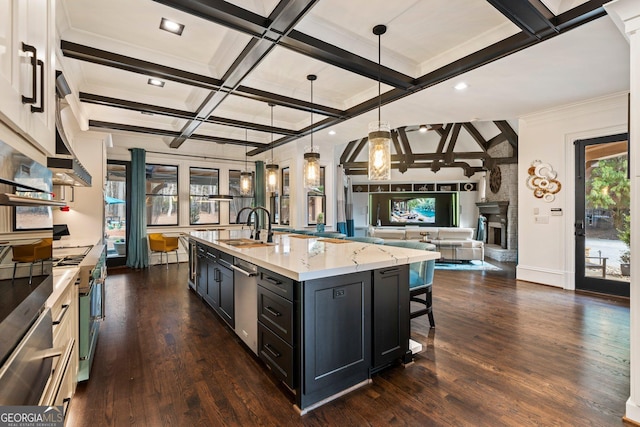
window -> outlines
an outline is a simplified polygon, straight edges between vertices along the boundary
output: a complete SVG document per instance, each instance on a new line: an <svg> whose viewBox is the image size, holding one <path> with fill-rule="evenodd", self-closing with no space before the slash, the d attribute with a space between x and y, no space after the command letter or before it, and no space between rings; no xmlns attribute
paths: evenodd
<svg viewBox="0 0 640 427"><path fill-rule="evenodd" d="M324 194L325 182L325 167L320 167L320 185L316 188L310 190L307 194L307 212L308 214L307 225L317 225L317 215L320 213L325 213L326 207L326 198ZM326 215L325 220L326 222Z"/></svg>
<svg viewBox="0 0 640 427"><path fill-rule="evenodd" d="M126 243L127 181L130 180L129 173L129 162L107 161L107 173L105 187L105 233L107 248L107 257L117 257L126 255Z"/></svg>
<svg viewBox="0 0 640 427"><path fill-rule="evenodd" d="M290 212L289 199L290 189L289 185L290 176L288 167L282 169L282 177L281 184L282 188L281 195L279 203L280 207L279 212L279 224L284 225L290 225Z"/></svg>
<svg viewBox="0 0 640 427"><path fill-rule="evenodd" d="M237 213L244 207L252 207L254 204L254 200L253 196L242 196L241 194L240 183L241 171L237 170L229 170L229 194L234 198L229 204L229 224L237 223L236 222ZM254 178L252 182L256 182Z"/></svg>
<svg viewBox="0 0 640 427"><path fill-rule="evenodd" d="M220 224L220 201L209 201L208 195L219 195L219 169L190 167L190 225L209 224Z"/></svg>
<svg viewBox="0 0 640 427"><path fill-rule="evenodd" d="M147 219L147 225L151 226L160 225L178 225L178 167L169 165L146 164L146 197Z"/></svg>

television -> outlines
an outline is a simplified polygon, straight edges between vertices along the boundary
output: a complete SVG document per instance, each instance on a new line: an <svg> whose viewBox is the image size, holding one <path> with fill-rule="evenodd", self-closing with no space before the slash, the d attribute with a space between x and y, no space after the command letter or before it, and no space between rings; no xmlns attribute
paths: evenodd
<svg viewBox="0 0 640 427"><path fill-rule="evenodd" d="M394 224L409 224L413 223L435 225L436 211L436 197L416 197L409 199L390 199L390 222Z"/></svg>
<svg viewBox="0 0 640 427"><path fill-rule="evenodd" d="M393 226L402 226L447 227L455 227L459 225L458 192L437 191L435 192L404 192L370 193L369 198L370 225Z"/></svg>

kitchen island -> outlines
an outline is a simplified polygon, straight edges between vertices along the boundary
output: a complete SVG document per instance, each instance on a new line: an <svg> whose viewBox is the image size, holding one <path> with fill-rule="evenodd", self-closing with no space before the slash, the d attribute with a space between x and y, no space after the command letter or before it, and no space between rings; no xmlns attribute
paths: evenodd
<svg viewBox="0 0 640 427"><path fill-rule="evenodd" d="M371 381L371 374L397 361L408 362L412 359L409 347L409 263L437 259L440 255L435 252L276 232L272 244L248 239L250 230L217 230L190 232L190 285L229 325L248 346L295 395L295 403L302 414ZM247 264L255 266L254 271L244 268Z"/></svg>

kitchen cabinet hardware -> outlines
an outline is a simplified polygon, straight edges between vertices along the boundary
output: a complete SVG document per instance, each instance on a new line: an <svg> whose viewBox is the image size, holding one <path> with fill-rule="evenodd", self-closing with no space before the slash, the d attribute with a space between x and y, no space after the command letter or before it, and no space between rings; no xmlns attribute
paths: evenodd
<svg viewBox="0 0 640 427"><path fill-rule="evenodd" d="M380 271L380 274L384 275L387 274L392 274L400 272L398 268L390 268L392 269L388 269Z"/></svg>
<svg viewBox="0 0 640 427"><path fill-rule="evenodd" d="M70 304L64 304L63 303L62 308L60 315L58 319L53 321L53 326L59 325L62 321L68 310L70 306Z"/></svg>
<svg viewBox="0 0 640 427"><path fill-rule="evenodd" d="M30 60L32 68L32 97L28 97L22 94L22 103L27 104L33 104L36 102L37 90L37 67L38 63L37 56L37 49L33 46L22 42L22 51L26 53L31 53L32 55Z"/></svg>
<svg viewBox="0 0 640 427"><path fill-rule="evenodd" d="M44 62L41 60L37 60L37 65L40 70L40 106L38 107L31 105L31 113L43 113L45 110L45 78L44 74L45 68ZM34 91L34 96L37 100L37 95ZM34 82L34 89L36 86Z"/></svg>
<svg viewBox="0 0 640 427"><path fill-rule="evenodd" d="M270 344L266 343L264 346L265 349L270 352L273 356L277 358L281 357L281 353L277 352Z"/></svg>
<svg viewBox="0 0 640 427"><path fill-rule="evenodd" d="M69 397L63 399L63 418L66 419L71 400L71 398Z"/></svg>
<svg viewBox="0 0 640 427"><path fill-rule="evenodd" d="M276 279L269 277L267 277L264 279L271 283L277 286L282 284L282 282Z"/></svg>
<svg viewBox="0 0 640 427"><path fill-rule="evenodd" d="M275 310L271 307L266 305L265 310L271 314L276 317L281 317L282 315L283 314Z"/></svg>

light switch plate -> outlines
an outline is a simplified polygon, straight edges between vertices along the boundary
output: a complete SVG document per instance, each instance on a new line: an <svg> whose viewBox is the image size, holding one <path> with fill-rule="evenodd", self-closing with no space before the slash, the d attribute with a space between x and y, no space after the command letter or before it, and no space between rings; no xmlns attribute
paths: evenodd
<svg viewBox="0 0 640 427"><path fill-rule="evenodd" d="M534 220L536 224L549 224L549 216L547 215L539 215L534 217Z"/></svg>

